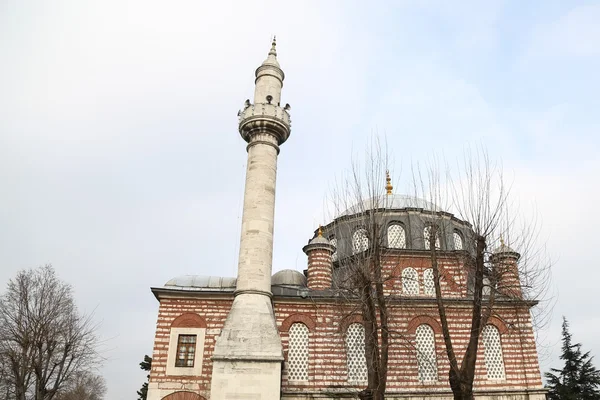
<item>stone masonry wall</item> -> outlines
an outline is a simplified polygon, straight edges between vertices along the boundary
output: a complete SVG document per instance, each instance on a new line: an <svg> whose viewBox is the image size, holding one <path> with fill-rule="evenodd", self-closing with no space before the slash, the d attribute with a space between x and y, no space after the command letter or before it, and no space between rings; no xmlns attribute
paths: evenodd
<svg viewBox="0 0 600 400"><path fill-rule="evenodd" d="M353 322L360 322L360 316L349 314L349 309L341 305L310 298L304 299L275 299L274 303L277 323L282 339L286 360L282 371L282 393L301 396L311 393L318 395L359 391L362 387L349 384L347 380L346 357L344 334L346 327ZM150 389L160 391L159 399L175 390L189 390L209 399L212 368L211 356L216 338L220 332L232 302L232 295L208 298L204 295L197 298L164 298L160 304L150 381ZM448 392L447 376L448 366L436 308L433 299L418 297L391 306L391 325L396 333L391 342L388 381L389 396ZM518 391L542 388L534 337L528 309L523 306L519 307L507 306L497 308L498 317L490 320L500 331L506 376L504 381L487 381L482 348L479 355L476 382L476 391ZM170 328L173 321L182 314L191 312L200 315L207 323L201 376L165 376ZM304 323L309 329L309 380L304 382L289 382L287 372L288 330L294 322ZM414 346L414 331L420 323L427 323L434 329L436 351L438 358L438 382L426 385L419 382ZM468 340L470 324L469 309L456 303L448 312L454 341L459 353L465 349Z"/></svg>
<svg viewBox="0 0 600 400"><path fill-rule="evenodd" d="M360 390L364 387L350 385L347 380L346 355L344 333L349 323L361 321L359 316L346 317L349 310L334 304L277 302L275 308L278 324L280 328L286 361L283 370L282 388L285 393L302 393L327 391L331 393L344 392L350 389ZM411 302L392 306L390 312L391 316L390 323L392 329L397 333L391 342L387 390L390 394L407 392L424 393L443 392L449 389L447 381L449 366L445 358L445 348L435 304L418 304ZM493 317L489 322L497 326L500 331L505 369L506 379L501 381L487 381L483 355L483 346L480 346L476 376L476 390L519 390L542 387L534 339L528 310L524 308L519 309L508 308L497 310L502 319ZM305 382L289 382L287 374L288 330L293 322L302 322L309 326L309 380ZM438 382L424 384L419 382L415 350L415 328L422 323L427 323L434 329L436 351L438 362ZM454 343L459 354L465 350L468 341L470 326L469 310L465 307L451 307L448 312Z"/></svg>

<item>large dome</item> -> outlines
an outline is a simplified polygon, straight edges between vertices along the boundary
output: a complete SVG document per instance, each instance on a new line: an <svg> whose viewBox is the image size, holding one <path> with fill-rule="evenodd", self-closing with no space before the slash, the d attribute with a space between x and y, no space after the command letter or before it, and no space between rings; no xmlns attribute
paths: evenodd
<svg viewBox="0 0 600 400"><path fill-rule="evenodd" d="M436 212L441 211L440 208L433 203L417 197L408 195L389 194L376 197L369 198L352 206L338 216L342 216L356 214L373 209L402 209L413 208Z"/></svg>

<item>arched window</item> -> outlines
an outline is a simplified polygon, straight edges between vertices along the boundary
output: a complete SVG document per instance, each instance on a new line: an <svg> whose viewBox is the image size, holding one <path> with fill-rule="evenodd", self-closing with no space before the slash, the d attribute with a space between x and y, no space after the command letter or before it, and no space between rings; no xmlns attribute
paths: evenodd
<svg viewBox="0 0 600 400"><path fill-rule="evenodd" d="M494 325L486 325L483 330L484 357L487 373L487 378L493 380L501 380L505 379L505 373L502 350L499 331Z"/></svg>
<svg viewBox="0 0 600 400"><path fill-rule="evenodd" d="M367 368L365 354L365 335L364 326L359 323L353 323L348 326L346 336L348 379L350 381L362 382L367 381Z"/></svg>
<svg viewBox="0 0 600 400"><path fill-rule="evenodd" d="M337 239L333 236L329 238L329 240L330 244L335 247L331 257L332 257L332 261L336 261L338 260L337 243Z"/></svg>
<svg viewBox="0 0 600 400"><path fill-rule="evenodd" d="M463 239L461 233L457 231L454 231L453 235L454 247L455 250L463 250Z"/></svg>
<svg viewBox="0 0 600 400"><path fill-rule="evenodd" d="M302 323L294 323L290 326L289 333L288 364L289 370L288 380L301 381L308 380L308 355L309 333L308 327Z"/></svg>
<svg viewBox="0 0 600 400"><path fill-rule="evenodd" d="M362 252L369 248L369 239L367 234L367 230L363 228L359 228L354 232L352 237L353 253L354 254Z"/></svg>
<svg viewBox="0 0 600 400"><path fill-rule="evenodd" d="M434 269L431 268L424 270L423 276L423 280L424 294L428 296L435 296L435 292L434 277L433 270Z"/></svg>
<svg viewBox="0 0 600 400"><path fill-rule="evenodd" d="M428 324L422 324L416 328L416 344L418 368L418 377L420 382L430 382L438 380L436 355L435 350L435 339L433 330Z"/></svg>
<svg viewBox="0 0 600 400"><path fill-rule="evenodd" d="M405 230L403 226L399 224L392 224L388 226L387 233L388 248L402 248L402 249L406 248L406 235Z"/></svg>
<svg viewBox="0 0 600 400"><path fill-rule="evenodd" d="M431 226L426 226L424 229L423 234L425 249L430 249L430 240L432 228ZM436 234L435 242L435 246L436 250L441 248L439 234Z"/></svg>
<svg viewBox="0 0 600 400"><path fill-rule="evenodd" d="M412 267L408 267L403 269L402 274L402 283L403 293L409 295L419 295L419 286L418 275L415 269L411 268Z"/></svg>

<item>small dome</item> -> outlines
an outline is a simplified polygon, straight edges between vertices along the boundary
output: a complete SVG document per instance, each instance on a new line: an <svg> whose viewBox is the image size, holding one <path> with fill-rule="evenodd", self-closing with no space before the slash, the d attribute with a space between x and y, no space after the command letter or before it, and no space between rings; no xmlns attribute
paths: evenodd
<svg viewBox="0 0 600 400"><path fill-rule="evenodd" d="M433 203L423 199L408 195L389 194L370 198L354 205L339 215L342 216L360 213L372 209L376 209L380 208L385 209L399 209L414 208L437 212L442 210Z"/></svg>
<svg viewBox="0 0 600 400"><path fill-rule="evenodd" d="M271 285L285 285L306 287L306 277L301 273L297 271L289 269L285 269L278 272L273 275L271 279Z"/></svg>
<svg viewBox="0 0 600 400"><path fill-rule="evenodd" d="M325 244L329 245L331 244L330 241L323 237L324 236L317 235L317 236L310 240L309 243L310 244Z"/></svg>
<svg viewBox="0 0 600 400"><path fill-rule="evenodd" d="M516 251L504 243L500 243L502 244L497 248L494 250L494 254L509 253L516 253Z"/></svg>
<svg viewBox="0 0 600 400"><path fill-rule="evenodd" d="M229 277L209 276L187 275L182 275L174 278L165 283L165 287L190 288L222 289L227 288L235 288L237 279Z"/></svg>

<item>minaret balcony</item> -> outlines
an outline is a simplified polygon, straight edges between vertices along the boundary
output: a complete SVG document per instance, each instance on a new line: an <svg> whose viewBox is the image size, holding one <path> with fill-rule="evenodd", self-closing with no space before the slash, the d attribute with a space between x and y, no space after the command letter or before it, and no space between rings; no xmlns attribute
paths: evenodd
<svg viewBox="0 0 600 400"><path fill-rule="evenodd" d="M270 133L276 136L280 145L286 141L289 136L291 129L291 119L289 113L286 109L271 103L260 103L256 104L252 104L246 107L238 113L239 119L239 132L248 143L254 133L265 132Z"/></svg>

